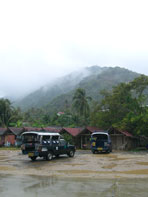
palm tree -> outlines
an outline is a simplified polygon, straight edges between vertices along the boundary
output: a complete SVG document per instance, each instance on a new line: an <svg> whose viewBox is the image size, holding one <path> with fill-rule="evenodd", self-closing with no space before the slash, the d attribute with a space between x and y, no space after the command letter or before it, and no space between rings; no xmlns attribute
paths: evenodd
<svg viewBox="0 0 148 197"><path fill-rule="evenodd" d="M15 118L16 120L16 115L19 114L15 112L17 112L12 105L12 104L9 99L2 99L4 98L0 99L0 126L7 127L5 126L9 126L9 123Z"/></svg>
<svg viewBox="0 0 148 197"><path fill-rule="evenodd" d="M78 88L75 92L73 99L73 108L77 114L78 116L86 118L89 114L89 107L88 100L91 100L91 97L87 97L86 94L85 90L81 88Z"/></svg>
<svg viewBox="0 0 148 197"><path fill-rule="evenodd" d="M11 116L11 104L9 100L7 99L0 99L0 122L1 126L7 126L10 118Z"/></svg>

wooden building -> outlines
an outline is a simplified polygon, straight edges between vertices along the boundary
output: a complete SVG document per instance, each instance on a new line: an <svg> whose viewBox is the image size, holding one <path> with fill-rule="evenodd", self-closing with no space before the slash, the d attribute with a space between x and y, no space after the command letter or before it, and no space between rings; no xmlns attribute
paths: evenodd
<svg viewBox="0 0 148 197"><path fill-rule="evenodd" d="M23 131L23 128L20 128L8 127L5 131L3 135L4 135L5 143L4 142L5 146L18 146L19 144L19 140L20 142L19 137Z"/></svg>
<svg viewBox="0 0 148 197"><path fill-rule="evenodd" d="M72 139L74 145L78 148L79 146L79 141L77 136L82 132L83 128L62 128L60 132L61 135L66 136L64 135L69 135Z"/></svg>
<svg viewBox="0 0 148 197"><path fill-rule="evenodd" d="M78 135L77 137L78 147L78 148L83 149L90 149L91 145L90 140L91 142L91 134L94 132L101 132L105 131L99 128L93 127L87 127L83 129L82 130Z"/></svg>
<svg viewBox="0 0 148 197"><path fill-rule="evenodd" d="M138 145L139 147L139 139L135 137L130 133L126 131L119 130L112 127L112 128L109 129L108 132L110 135L112 143L112 149L115 150L129 150L137 147Z"/></svg>
<svg viewBox="0 0 148 197"><path fill-rule="evenodd" d="M0 146L20 146L21 144L21 139L20 137L23 132L28 131L40 131L57 132L64 136L65 137L71 139L71 143L72 143L79 149L90 149L90 142L91 134L94 132L101 132L105 130L103 130L95 127L75 128L68 128L54 127L40 128L28 127L18 128L10 127L8 128L0 128ZM111 137L112 143L112 149L115 150L129 150L137 147L141 144L139 138L134 137L133 135L126 131L122 131L111 127L108 131Z"/></svg>
<svg viewBox="0 0 148 197"><path fill-rule="evenodd" d="M75 146L77 147L75 148L84 149L90 149L90 142L91 134L96 131L102 131L104 130L94 127L87 127L83 128L62 128L62 130L60 132L61 136L63 133L63 135L67 134L71 136Z"/></svg>

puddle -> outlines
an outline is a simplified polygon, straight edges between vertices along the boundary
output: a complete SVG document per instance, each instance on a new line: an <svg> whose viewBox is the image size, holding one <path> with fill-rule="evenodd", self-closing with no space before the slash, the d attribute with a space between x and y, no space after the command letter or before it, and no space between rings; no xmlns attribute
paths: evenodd
<svg viewBox="0 0 148 197"><path fill-rule="evenodd" d="M73 179L69 178L63 179L59 179L55 177L31 176L20 176L0 175L0 197L7 197L9 196L14 197L41 197L39 196L46 197L58 197L56 196L65 197L91 197L89 196L98 197L126 197L124 196L133 197L147 197L148 191L148 179L108 179L110 180L98 179L95 180L91 179L83 179L77 178Z"/></svg>

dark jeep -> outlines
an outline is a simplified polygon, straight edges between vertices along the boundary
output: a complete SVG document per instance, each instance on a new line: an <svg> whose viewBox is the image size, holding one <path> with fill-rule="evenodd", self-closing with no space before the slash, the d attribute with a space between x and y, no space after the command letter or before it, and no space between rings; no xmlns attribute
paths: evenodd
<svg viewBox="0 0 148 197"><path fill-rule="evenodd" d="M110 137L108 133L106 132L94 132L91 136L91 149L93 154L99 152L104 152L108 153L112 152L112 145Z"/></svg>
<svg viewBox="0 0 148 197"><path fill-rule="evenodd" d="M28 154L28 157L32 159L33 161L36 160L37 157L42 157L47 160L52 160L53 156L54 156L58 157L59 155L66 154L70 157L73 157L75 153L76 150L74 145L71 145L64 140L64 139L59 133L43 132L27 131L29 132L24 132L22 135L22 142L21 149L23 154Z"/></svg>

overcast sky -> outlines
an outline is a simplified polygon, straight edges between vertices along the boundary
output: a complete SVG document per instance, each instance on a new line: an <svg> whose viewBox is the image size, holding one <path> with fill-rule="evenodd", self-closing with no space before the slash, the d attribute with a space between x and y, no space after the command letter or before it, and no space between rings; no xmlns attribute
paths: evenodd
<svg viewBox="0 0 148 197"><path fill-rule="evenodd" d="M12 0L0 0L0 73L0 96L14 94L17 96L30 91L34 88L39 87L52 79L63 75L83 67L95 65L104 66L118 66L127 68L140 73L148 74L148 10L148 0Z"/></svg>

